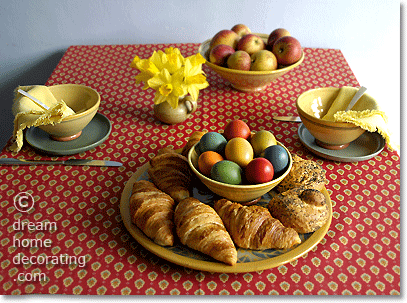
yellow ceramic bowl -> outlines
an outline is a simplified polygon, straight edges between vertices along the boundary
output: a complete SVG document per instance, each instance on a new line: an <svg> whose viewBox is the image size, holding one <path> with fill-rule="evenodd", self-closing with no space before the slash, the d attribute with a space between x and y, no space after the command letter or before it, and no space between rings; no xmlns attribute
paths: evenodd
<svg viewBox="0 0 407 303"><path fill-rule="evenodd" d="M198 50L201 55L207 60L206 65L223 78L231 83L232 87L240 91L247 92L252 92L264 90L270 83L300 65L304 59L304 51L300 60L293 64L273 71L248 71L236 70L216 65L209 62L209 47L211 39L209 39L201 44ZM259 36L267 43L268 35L255 33Z"/></svg>
<svg viewBox="0 0 407 303"><path fill-rule="evenodd" d="M198 178L214 193L231 201L236 202L250 202L259 198L268 192L280 183L290 171L292 166L292 158L290 153L285 146L278 142L276 143L283 147L287 152L289 156L289 165L287 169L284 174L270 182L252 185L236 185L228 184L216 181L209 178L199 172L198 165L198 158L199 156L195 149L196 144L192 147L188 154L188 161L191 168Z"/></svg>
<svg viewBox="0 0 407 303"><path fill-rule="evenodd" d="M52 125L44 125L39 127L50 135L53 139L61 141L67 141L72 140L80 136L82 131L93 118L99 109L100 101L100 96L98 92L87 86L75 84L64 84L60 85L50 86L49 89L54 96L58 100L62 99L68 106L74 110L76 114L66 117L59 123Z"/></svg>
<svg viewBox="0 0 407 303"><path fill-rule="evenodd" d="M340 88L332 87L313 89L305 92L298 97L296 101L296 107L303 124L315 139L317 144L322 147L336 150L345 148L353 141L365 132L365 130L353 124L349 123L326 121L316 117L314 113L316 106L319 112L326 113L337 96L339 92ZM374 99L372 97L365 93L362 98ZM358 88L352 88L357 92ZM320 98L320 103L316 101Z"/></svg>

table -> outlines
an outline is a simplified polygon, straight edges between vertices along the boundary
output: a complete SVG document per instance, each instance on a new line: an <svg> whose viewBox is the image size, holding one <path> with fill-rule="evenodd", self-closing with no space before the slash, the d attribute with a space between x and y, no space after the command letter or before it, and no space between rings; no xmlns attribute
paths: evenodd
<svg viewBox="0 0 407 303"><path fill-rule="evenodd" d="M196 54L199 44L184 44L126 45L77 45L69 47L45 85L72 83L90 86L100 93L102 99L99 112L109 118L113 126L109 138L99 146L74 156L80 158L107 159L124 162L123 167L19 166L0 166L0 220L1 226L0 283L3 294L39 294L180 295L400 295L400 160L398 154L385 148L380 154L367 161L346 163L329 161L312 154L302 145L297 134L298 124L273 121L272 115L296 114L295 101L299 94L309 89L327 86L360 86L340 50L332 49L305 48L305 61L297 68L276 81L264 91L255 93L244 93L233 90L230 85L204 66L210 87L201 91L198 109L189 120L175 125L165 125L154 119L152 107L154 95L151 90L143 90L134 83L135 70L128 67L135 54L146 59L155 50L171 46L179 48L184 56ZM253 130L269 129L290 151L320 164L327 172L328 183L326 187L332 199L333 209L332 224L322 241L305 255L294 261L269 269L257 272L233 274L202 272L172 264L150 253L134 240L124 226L119 211L120 197L127 180L162 147L181 148L194 130L219 131L229 120L238 118L245 120ZM64 265L63 260L45 265L23 265L14 263L14 258L20 251L27 255L77 256L78 264ZM27 144L17 155L8 150L9 143L1 152L0 157L16 157L42 159L67 159L73 156L56 157L40 154ZM13 200L21 192L29 192L35 199L35 209L28 214L20 212L14 207ZM12 225L23 220L33 222L55 222L57 229L30 230ZM41 239L51 247L22 247L24 238ZM86 266L81 267L79 261L80 256L86 259ZM21 273L25 274L25 281L17 281ZM42 273L46 279L38 279Z"/></svg>

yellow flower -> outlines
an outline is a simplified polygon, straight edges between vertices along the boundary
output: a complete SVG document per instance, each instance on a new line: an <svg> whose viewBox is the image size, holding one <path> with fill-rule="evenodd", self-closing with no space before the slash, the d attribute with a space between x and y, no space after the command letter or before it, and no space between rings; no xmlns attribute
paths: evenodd
<svg viewBox="0 0 407 303"><path fill-rule="evenodd" d="M158 73L161 71L148 59L141 59L137 56L136 56L131 63L130 66L139 70L141 72L134 78L136 79L136 83L138 84L143 81L146 85L142 88L147 90L148 86L146 84L149 79L153 77Z"/></svg>
<svg viewBox="0 0 407 303"><path fill-rule="evenodd" d="M167 69L163 69L160 73L155 76L147 81L148 86L156 90L154 101L155 104L159 104L166 101L174 108L178 107L178 102L179 98L185 96L186 92L185 84L184 86L183 81L183 75L180 73L176 73L172 76Z"/></svg>
<svg viewBox="0 0 407 303"><path fill-rule="evenodd" d="M185 83L187 87L187 91L191 96L193 100L197 100L198 98L200 88L201 89L203 89L209 86L209 84L206 80L206 78L202 70L201 64L194 65L192 64L190 59L188 57L185 61L184 71Z"/></svg>
<svg viewBox="0 0 407 303"><path fill-rule="evenodd" d="M149 60L161 71L164 68L168 61L167 56L163 51L159 50L160 51L154 51L152 55Z"/></svg>
<svg viewBox="0 0 407 303"><path fill-rule="evenodd" d="M166 52L167 61L165 65L165 69L166 67L170 73L173 74L175 73L182 68L185 59L184 58L181 54L178 49L168 48L164 51Z"/></svg>
<svg viewBox="0 0 407 303"><path fill-rule="evenodd" d="M130 67L135 68L137 68L137 64L141 59L137 56L135 56L132 61L130 65Z"/></svg>
<svg viewBox="0 0 407 303"><path fill-rule="evenodd" d="M136 55L129 66L139 70L140 72L135 78L137 84L144 81L144 89L152 88L156 91L154 101L157 104L167 101L173 108L177 108L179 99L189 93L194 100L198 100L199 90L209 86L205 74L202 70L202 66L206 61L202 55L198 54L184 58L178 48L169 47L163 50L154 51L149 59L141 59Z"/></svg>
<svg viewBox="0 0 407 303"><path fill-rule="evenodd" d="M206 61L206 59L199 53L195 54L197 55L193 55L186 58L187 59L189 59L192 65L195 66L204 64Z"/></svg>

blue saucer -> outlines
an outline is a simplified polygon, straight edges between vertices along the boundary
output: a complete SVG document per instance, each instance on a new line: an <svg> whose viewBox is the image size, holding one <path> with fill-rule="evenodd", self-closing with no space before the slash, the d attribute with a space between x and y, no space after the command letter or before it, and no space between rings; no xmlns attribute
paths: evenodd
<svg viewBox="0 0 407 303"><path fill-rule="evenodd" d="M367 131L364 133L357 139L349 144L349 146L341 150L332 150L323 148L316 144L315 139L305 127L301 122L298 129L299 140L312 152L320 157L335 161L344 162L355 162L367 160L379 154L383 149L385 145L385 141L383 137L376 132L372 133Z"/></svg>
<svg viewBox="0 0 407 303"><path fill-rule="evenodd" d="M89 124L84 128L81 135L77 138L73 140L64 142L53 140L49 134L37 127L32 127L27 130L25 134L26 140L32 147L47 154L60 156L76 154L89 150L100 145L109 137L111 130L111 124L107 117L97 112L96 114Z"/></svg>

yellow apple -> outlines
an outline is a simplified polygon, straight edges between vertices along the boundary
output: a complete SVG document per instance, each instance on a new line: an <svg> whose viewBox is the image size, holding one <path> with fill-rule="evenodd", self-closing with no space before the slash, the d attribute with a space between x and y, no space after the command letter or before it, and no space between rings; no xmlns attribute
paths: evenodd
<svg viewBox="0 0 407 303"><path fill-rule="evenodd" d="M227 64L228 68L239 70L250 70L251 60L250 56L247 52L243 51L237 51L228 57Z"/></svg>
<svg viewBox="0 0 407 303"><path fill-rule="evenodd" d="M242 24L235 24L237 25L233 26L231 30L237 33L239 37L243 37L243 36L251 33L251 31L246 25Z"/></svg>
<svg viewBox="0 0 407 303"><path fill-rule="evenodd" d="M267 50L260 50L252 55L251 58L252 61L250 70L255 71L271 71L277 69L278 65L276 56L271 52Z"/></svg>

